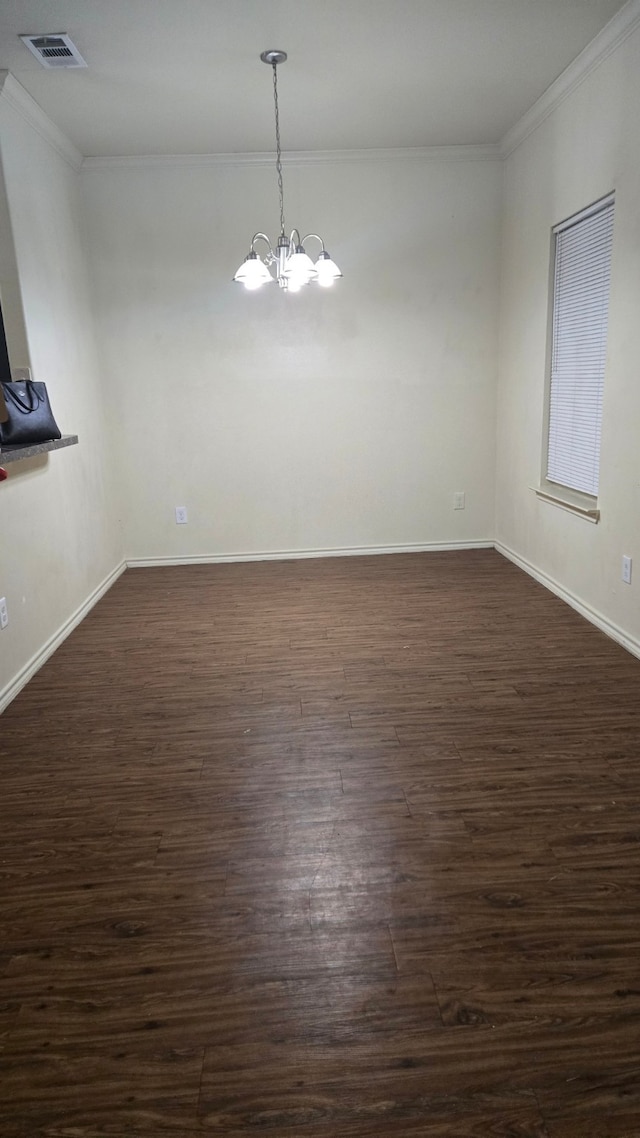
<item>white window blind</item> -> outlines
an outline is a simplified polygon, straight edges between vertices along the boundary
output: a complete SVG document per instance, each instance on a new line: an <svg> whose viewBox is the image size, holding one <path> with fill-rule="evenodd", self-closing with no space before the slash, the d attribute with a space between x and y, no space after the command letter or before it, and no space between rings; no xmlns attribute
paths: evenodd
<svg viewBox="0 0 640 1138"><path fill-rule="evenodd" d="M555 259L547 478L555 483L596 496L598 491L603 387L607 337L614 202L611 196L555 228Z"/></svg>

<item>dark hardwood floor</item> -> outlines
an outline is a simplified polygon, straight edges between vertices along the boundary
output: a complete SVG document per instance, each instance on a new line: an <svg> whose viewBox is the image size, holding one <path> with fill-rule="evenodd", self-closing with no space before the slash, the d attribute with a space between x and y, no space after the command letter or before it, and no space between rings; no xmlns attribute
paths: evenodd
<svg viewBox="0 0 640 1138"><path fill-rule="evenodd" d="M640 663L494 551L128 570L0 718L0 1135L4 1138L256 1138L638 1138L640 1127Z"/></svg>

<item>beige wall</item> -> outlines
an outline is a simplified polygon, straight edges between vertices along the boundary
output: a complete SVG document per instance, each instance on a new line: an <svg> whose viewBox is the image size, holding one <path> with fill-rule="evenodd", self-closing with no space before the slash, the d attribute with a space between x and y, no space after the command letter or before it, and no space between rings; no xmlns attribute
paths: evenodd
<svg viewBox="0 0 640 1138"><path fill-rule="evenodd" d="M41 662L47 644L65 630L123 558L118 516L110 472L114 459L104 431L100 389L84 261L78 227L78 175L45 138L4 97L0 95L0 145L21 293L27 344L14 307L7 331L13 366L31 365L34 378L46 381L54 411L62 432L80 435L80 446L8 467L11 477L0 485L0 594L8 599L9 625L0 635L0 709L15 692L36 661ZM0 278L14 271L5 242Z"/></svg>
<svg viewBox="0 0 640 1138"><path fill-rule="evenodd" d="M640 577L640 388L637 365L640 358L640 212L640 31L636 31L577 87L506 161L502 272L501 341L498 399L498 451L496 493L496 534L498 542L609 631L640 653L640 607L637 590ZM539 500L529 488L540 483L551 233L552 226L613 189L616 193L608 356L605 381L600 494L601 522L595 525ZM621 555L633 557L635 576L631 586L621 583Z"/></svg>
<svg viewBox="0 0 640 1138"><path fill-rule="evenodd" d="M394 158L288 164L284 172L288 223L321 231L345 276L334 290L306 289L302 295L284 295L275 285L252 295L230 281L256 229L273 231L277 223L277 191L274 165L158 162L87 163L81 175L89 257L107 396L122 443L121 473L127 556L134 560L491 541L493 532L495 388L501 171L499 162ZM188 507L189 525L175 526L174 506ZM453 512L455 490L466 491L466 510Z"/></svg>

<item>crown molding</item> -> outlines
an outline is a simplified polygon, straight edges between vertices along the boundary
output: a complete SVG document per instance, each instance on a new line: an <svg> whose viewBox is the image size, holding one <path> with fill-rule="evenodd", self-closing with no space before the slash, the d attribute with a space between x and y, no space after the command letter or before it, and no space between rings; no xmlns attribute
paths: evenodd
<svg viewBox="0 0 640 1138"><path fill-rule="evenodd" d="M329 164L413 161L418 162L449 161L456 162L479 161L499 161L502 157L499 144L411 148L289 152L282 155L283 165L298 166ZM85 157L82 162L82 172L100 171L106 168L134 168L244 166L273 166L275 160L273 152L179 155L107 156Z"/></svg>
<svg viewBox="0 0 640 1138"><path fill-rule="evenodd" d="M0 71L0 98L6 103L42 137L77 173L80 169L82 164L82 155L62 131L51 121L47 115L9 71Z"/></svg>
<svg viewBox="0 0 640 1138"><path fill-rule="evenodd" d="M640 0L628 0L627 4L620 10L521 118L502 138L499 147L501 157L506 158L525 141L568 96L640 26Z"/></svg>
<svg viewBox="0 0 640 1138"><path fill-rule="evenodd" d="M640 26L640 0L629 0L621 9L498 143L407 148L288 152L283 157L283 165L296 166L328 164L388 162L499 161L506 158L525 141L568 96ZM0 70L0 97L34 128L37 132L74 170L88 173L108 168L123 168L271 166L274 160L273 152L179 155L100 156L83 156L68 138L50 119L10 72Z"/></svg>

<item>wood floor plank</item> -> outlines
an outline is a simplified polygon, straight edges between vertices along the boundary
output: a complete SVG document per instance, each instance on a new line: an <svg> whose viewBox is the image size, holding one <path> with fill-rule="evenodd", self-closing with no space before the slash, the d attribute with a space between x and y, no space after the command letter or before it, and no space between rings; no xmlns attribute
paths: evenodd
<svg viewBox="0 0 640 1138"><path fill-rule="evenodd" d="M640 828L640 663L494 551L172 567L125 572L7 709L0 722L0 1136L7 1138L438 1138L634 1138L640 1133Z"/></svg>

